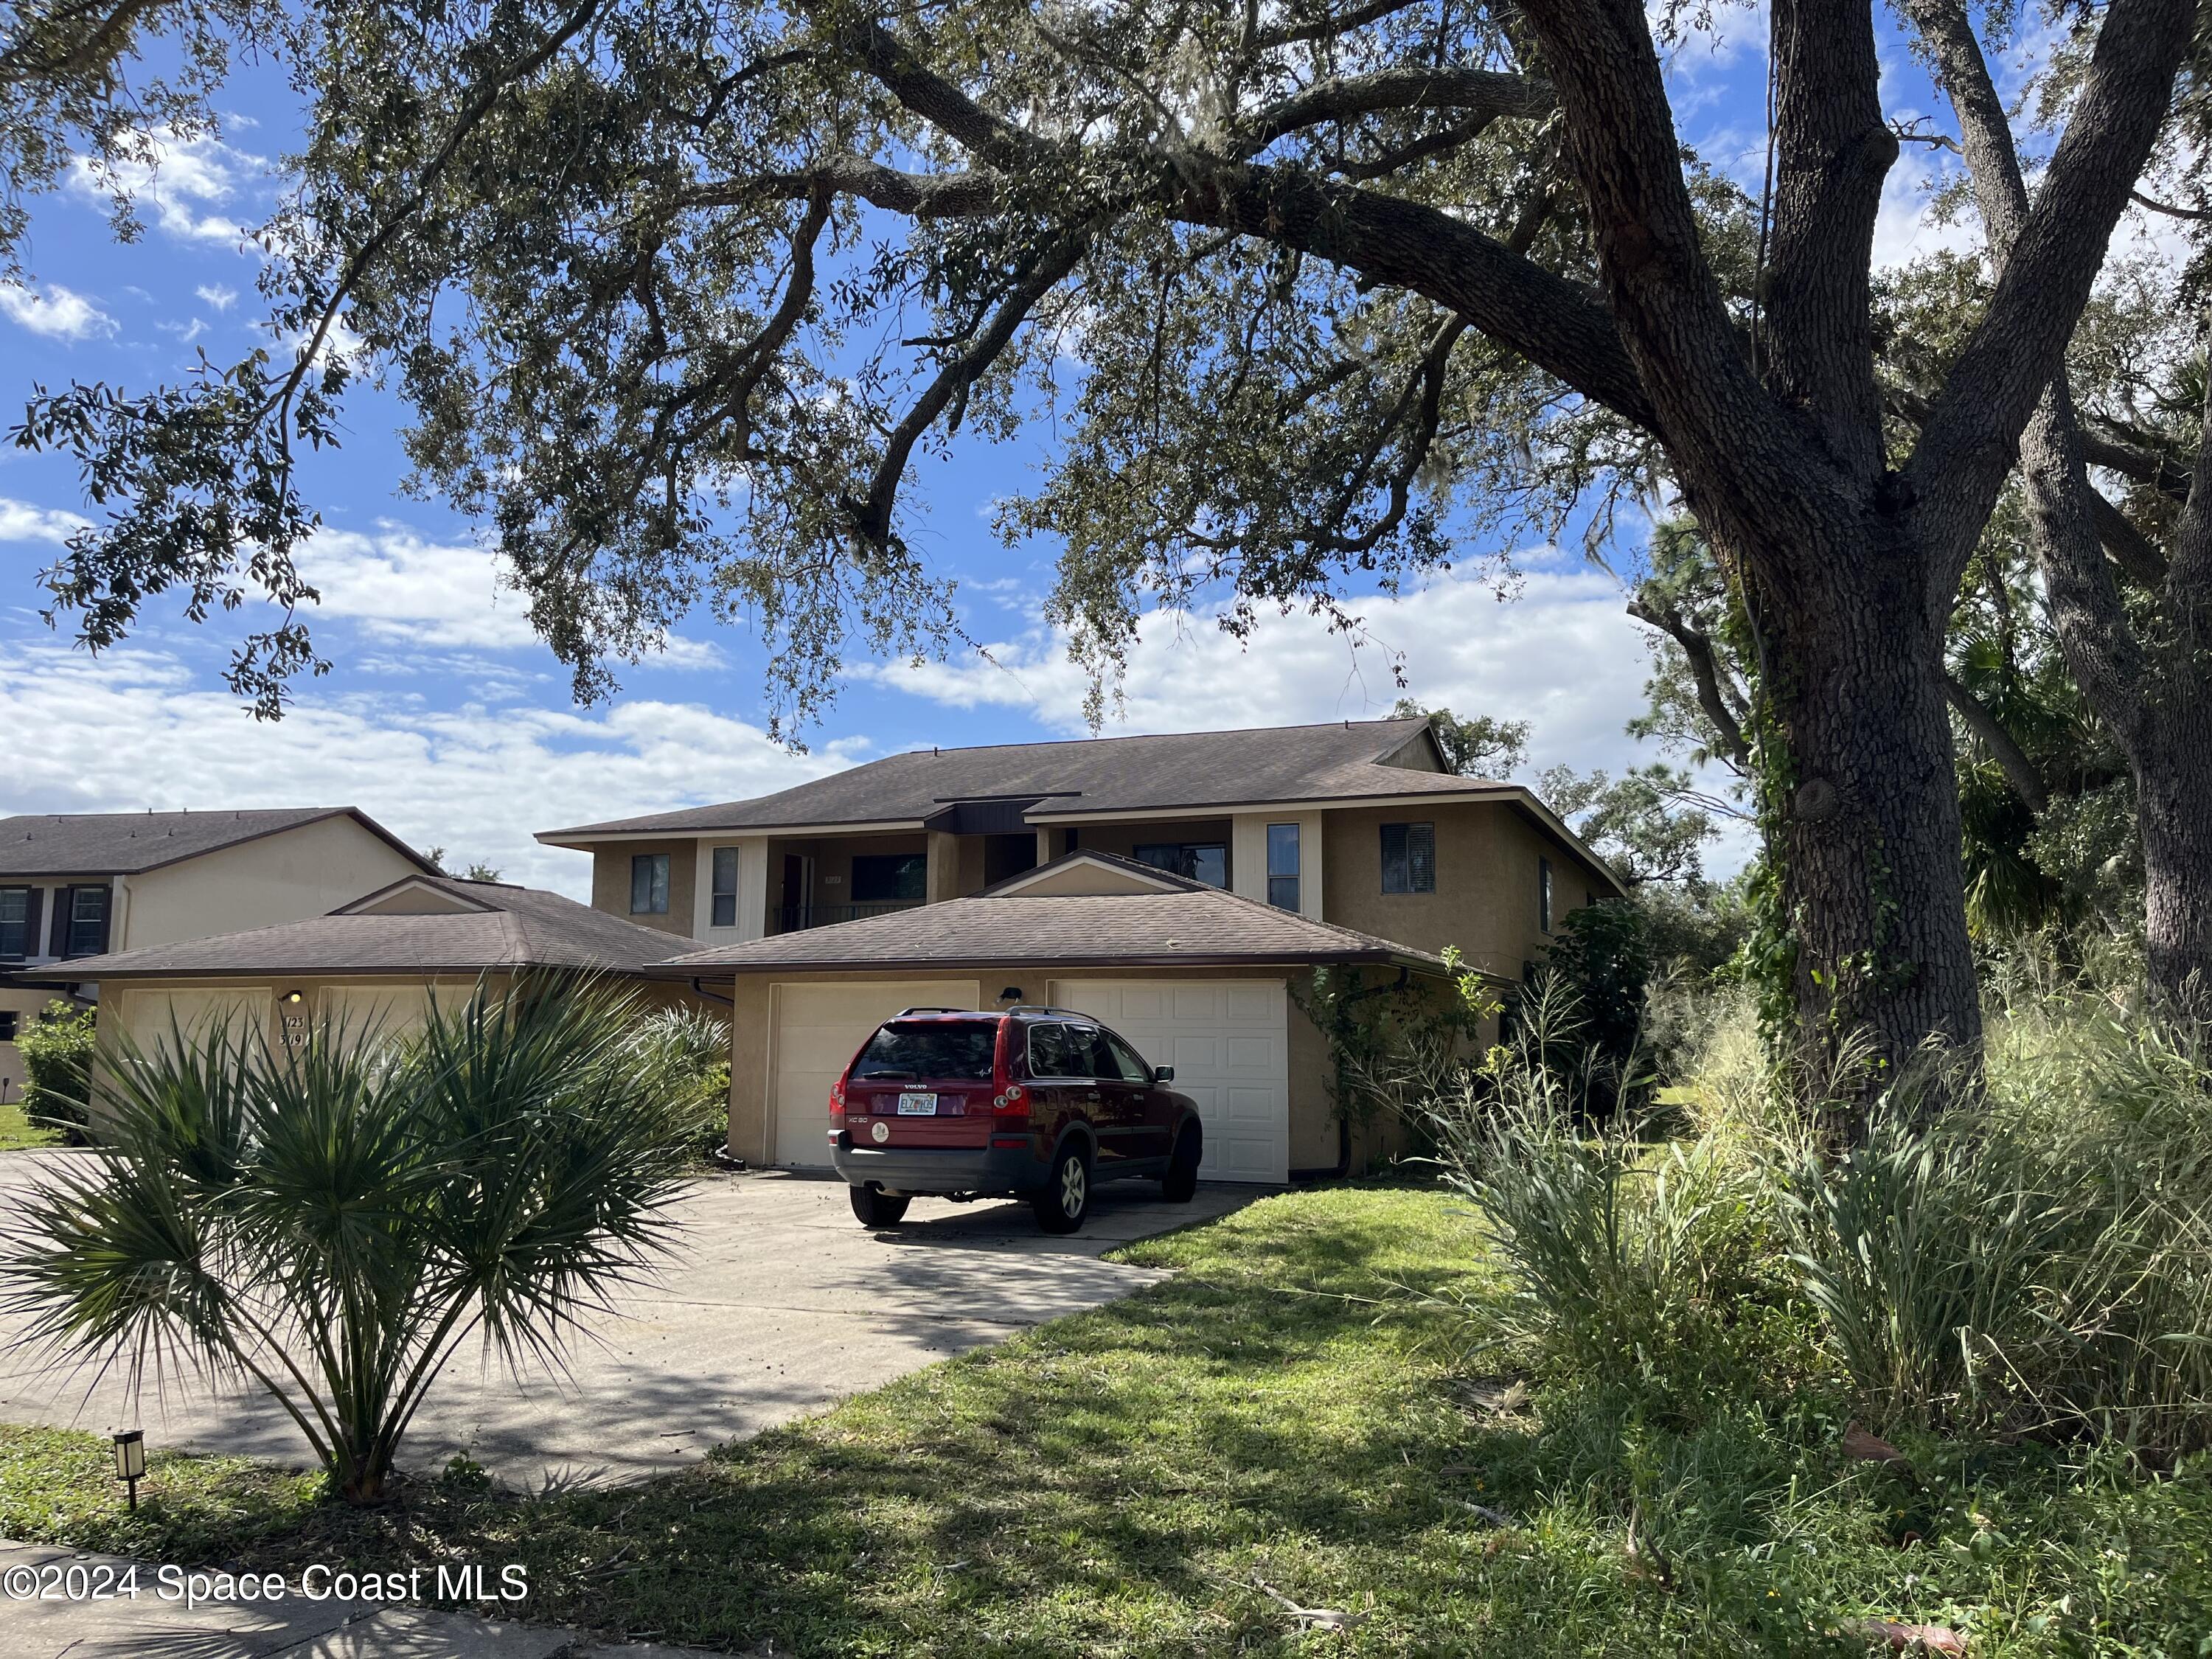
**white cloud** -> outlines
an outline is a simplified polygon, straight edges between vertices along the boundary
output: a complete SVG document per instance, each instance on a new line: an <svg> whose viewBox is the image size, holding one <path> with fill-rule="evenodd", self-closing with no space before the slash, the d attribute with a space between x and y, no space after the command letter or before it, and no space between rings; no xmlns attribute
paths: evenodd
<svg viewBox="0 0 2212 1659"><path fill-rule="evenodd" d="M218 313L226 311L237 299L239 291L227 285L216 283L197 285L194 289L195 295Z"/></svg>
<svg viewBox="0 0 2212 1659"><path fill-rule="evenodd" d="M636 700L596 713L532 707L427 708L410 696L362 694L301 704L280 724L257 724L179 659L155 648L125 647L94 659L54 641L0 643L0 699L25 730L98 732L97 744L31 745L14 758L0 782L0 813L355 804L413 846L443 845L455 859L484 859L512 878L587 898L590 866L582 854L538 846L531 836L538 830L769 793L854 763L865 745L848 740L805 756L790 755L757 727L692 703Z"/></svg>
<svg viewBox="0 0 2212 1659"><path fill-rule="evenodd" d="M1355 606L1374 642L1359 646L1306 614L1262 617L1248 647L1217 628L1212 615L1146 617L1129 665L1123 709L1108 724L1108 733L1237 728L1382 717L1401 694L1457 712L1531 722L1531 769L1522 779L1555 764L1613 770L1660 758L1654 747L1627 738L1623 723L1641 708L1650 665L1646 629L1625 614L1623 593L1610 578L1557 556L1523 556L1524 578L1517 599L1504 600L1476 577L1454 573L1395 599L1379 595ZM963 709L994 707L1022 710L1057 732L1083 736L1084 672L1066 658L1065 639L1037 632L986 647L992 660L865 665L853 678ZM1407 688L1401 693L1392 678L1389 652L1402 653ZM1741 854L1712 859L1716 871L1734 868Z"/></svg>
<svg viewBox="0 0 2212 1659"><path fill-rule="evenodd" d="M318 531L298 557L301 570L322 595L319 614L355 621L373 638L416 647L514 650L537 643L520 595L500 586L495 556L477 546L433 543L403 527L385 524L375 535L326 527Z"/></svg>
<svg viewBox="0 0 2212 1659"><path fill-rule="evenodd" d="M181 141L160 132L149 141L146 158L103 166L82 157L73 166L70 185L80 196L104 203L119 188L143 209L152 208L154 222L166 233L182 240L240 243L251 234L232 213L222 210L246 193L252 183L266 173L266 161L208 135Z"/></svg>
<svg viewBox="0 0 2212 1659"><path fill-rule="evenodd" d="M40 336L77 341L95 335L112 335L118 325L91 300L60 284L51 284L46 293L16 283L0 283L0 310L18 325Z"/></svg>
<svg viewBox="0 0 2212 1659"><path fill-rule="evenodd" d="M0 497L0 543L48 542L58 545L65 543L70 535L89 522L74 513L44 507L5 497Z"/></svg>

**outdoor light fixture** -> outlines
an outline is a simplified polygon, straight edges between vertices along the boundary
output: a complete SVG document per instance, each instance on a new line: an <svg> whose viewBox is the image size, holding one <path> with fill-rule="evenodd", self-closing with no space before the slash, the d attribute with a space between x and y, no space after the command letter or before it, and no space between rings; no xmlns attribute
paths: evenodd
<svg viewBox="0 0 2212 1659"><path fill-rule="evenodd" d="M303 994L296 989L286 994L283 1000L289 1005L298 1005L303 1001Z"/></svg>
<svg viewBox="0 0 2212 1659"><path fill-rule="evenodd" d="M1023 991L1021 987L1011 986L1003 988L999 994L999 999L1004 1002L1019 1003L1023 998Z"/></svg>
<svg viewBox="0 0 2212 1659"><path fill-rule="evenodd" d="M129 1508L136 1511L136 1483L146 1474L146 1456L143 1430L133 1429L116 1432L113 1436L116 1478L126 1483L129 1490Z"/></svg>

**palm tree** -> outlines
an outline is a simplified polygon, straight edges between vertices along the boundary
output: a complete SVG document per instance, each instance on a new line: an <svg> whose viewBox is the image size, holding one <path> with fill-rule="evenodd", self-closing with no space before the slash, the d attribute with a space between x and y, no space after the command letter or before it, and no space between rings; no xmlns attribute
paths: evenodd
<svg viewBox="0 0 2212 1659"><path fill-rule="evenodd" d="M700 1085L639 1047L636 994L566 975L518 983L503 996L480 988L456 1012L434 1006L420 1034L401 1042L325 1023L287 1051L252 1027L222 1025L146 1050L124 1043L110 1067L116 1098L105 1145L87 1170L48 1182L26 1201L9 1274L15 1305L34 1314L33 1337L127 1371L132 1384L175 1365L251 1378L289 1413L345 1500L380 1502L404 1433L444 1364L473 1335L509 1365L562 1363L563 1341L667 1248L700 1106Z"/></svg>

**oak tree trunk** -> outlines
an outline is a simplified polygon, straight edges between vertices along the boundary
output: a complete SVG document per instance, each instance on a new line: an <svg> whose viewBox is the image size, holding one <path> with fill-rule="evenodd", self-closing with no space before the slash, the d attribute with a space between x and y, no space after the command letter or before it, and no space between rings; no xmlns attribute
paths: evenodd
<svg viewBox="0 0 2212 1659"><path fill-rule="evenodd" d="M2212 1013L2212 688L2200 674L2162 686L2128 753L2136 787L2146 884L2146 939L2148 975L2153 993L2172 1004Z"/></svg>
<svg viewBox="0 0 2212 1659"><path fill-rule="evenodd" d="M1972 952L1965 921L1960 819L1943 667L1942 622L1925 602L1924 559L1901 535L1877 533L1824 561L1799 562L1800 580L1786 589L1755 583L1771 708L1787 758L1777 787L1784 919L1794 947L1793 983L1802 1060L1860 1100L1929 1039L1971 1049L1980 1040L1980 1020ZM1852 1056L1875 1064L1857 1077L1837 1077L1838 1063Z"/></svg>

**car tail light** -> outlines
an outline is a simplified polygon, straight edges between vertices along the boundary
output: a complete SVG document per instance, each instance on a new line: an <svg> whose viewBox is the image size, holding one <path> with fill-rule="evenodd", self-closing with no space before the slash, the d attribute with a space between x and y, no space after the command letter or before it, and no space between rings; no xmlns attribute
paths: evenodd
<svg viewBox="0 0 2212 1659"><path fill-rule="evenodd" d="M834 1120L842 1120L846 1115L846 1085L850 1066L845 1073L842 1073L832 1084L830 1094L830 1115Z"/></svg>
<svg viewBox="0 0 2212 1659"><path fill-rule="evenodd" d="M994 1054L993 1110L998 1115L1027 1118L1031 1109L1028 1091L1013 1076L1012 1045L1019 1029L1012 1019L1000 1020Z"/></svg>

